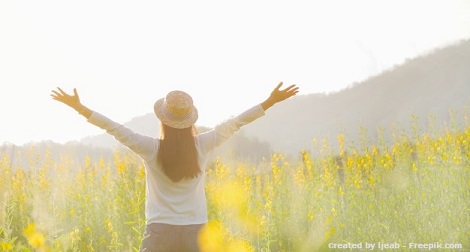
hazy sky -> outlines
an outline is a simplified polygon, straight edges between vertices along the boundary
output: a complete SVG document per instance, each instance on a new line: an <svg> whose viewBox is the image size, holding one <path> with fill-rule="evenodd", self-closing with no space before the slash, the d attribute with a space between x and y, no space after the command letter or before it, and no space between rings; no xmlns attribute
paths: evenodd
<svg viewBox="0 0 470 252"><path fill-rule="evenodd" d="M84 104L121 123L153 111L153 102L175 88L191 93L199 112L199 125L212 126L231 115L236 114L266 98L279 81L298 84L301 88L300 94L337 91L417 55L470 37L470 0L404 0L382 1L378 0L288 1L102 1L96 0L68 1L58 0L26 1L0 1L0 106L2 117L0 125L0 144L6 142L17 144L50 139L60 143L103 132L70 109L50 98L50 91L58 85L69 92L76 86Z"/></svg>

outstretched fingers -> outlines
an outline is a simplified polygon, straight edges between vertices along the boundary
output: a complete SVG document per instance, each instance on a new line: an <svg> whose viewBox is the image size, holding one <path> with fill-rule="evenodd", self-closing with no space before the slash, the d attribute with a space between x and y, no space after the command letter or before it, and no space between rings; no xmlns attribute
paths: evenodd
<svg viewBox="0 0 470 252"><path fill-rule="evenodd" d="M55 96L60 97L70 97L77 96L78 98L78 93L75 87L73 91L74 93L74 95L73 96L68 94L59 87L57 87L57 90L59 91L53 90L52 91L52 92Z"/></svg>
<svg viewBox="0 0 470 252"><path fill-rule="evenodd" d="M52 92L51 97L56 100L57 100L64 96L64 95L54 90L52 90Z"/></svg>
<svg viewBox="0 0 470 252"><path fill-rule="evenodd" d="M283 84L283 82L281 81L274 90L277 91L279 91L280 88Z"/></svg>
<svg viewBox="0 0 470 252"><path fill-rule="evenodd" d="M299 90L299 89L295 84L291 85L286 88L282 90L280 90L280 89L284 82L280 82L277 86L271 93L267 100L265 101L261 104L264 110L268 109L269 108L273 105L277 103L285 100L297 94Z"/></svg>
<svg viewBox="0 0 470 252"><path fill-rule="evenodd" d="M293 85L291 85L285 89L281 91L283 92L289 96L289 97L297 94L299 90L299 86L298 88L294 83Z"/></svg>
<svg viewBox="0 0 470 252"><path fill-rule="evenodd" d="M75 93L72 95L67 94L66 92L61 89L58 86L56 90L52 90L51 96L52 98L53 99L66 104L71 107L75 106L80 103L80 102L77 90L74 88L73 92Z"/></svg>
<svg viewBox="0 0 470 252"><path fill-rule="evenodd" d="M60 95L54 90L50 91L52 92L51 96L54 97L56 97Z"/></svg>
<svg viewBox="0 0 470 252"><path fill-rule="evenodd" d="M297 88L295 84L294 84L292 85L291 85L283 90L281 91L288 92L295 90L298 90L298 86Z"/></svg>
<svg viewBox="0 0 470 252"><path fill-rule="evenodd" d="M67 94L59 87L56 88L63 94Z"/></svg>
<svg viewBox="0 0 470 252"><path fill-rule="evenodd" d="M58 99L64 96L64 92L58 88L56 88L60 91L52 90L51 93L52 91L51 95L53 98L57 100Z"/></svg>

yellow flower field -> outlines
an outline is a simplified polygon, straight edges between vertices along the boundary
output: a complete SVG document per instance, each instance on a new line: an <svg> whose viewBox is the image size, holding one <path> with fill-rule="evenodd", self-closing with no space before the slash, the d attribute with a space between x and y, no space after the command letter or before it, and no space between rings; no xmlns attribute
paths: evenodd
<svg viewBox="0 0 470 252"><path fill-rule="evenodd" d="M208 168L206 184L210 221L201 232L200 241L205 251L351 251L359 246L374 245L374 249L399 247L399 251L420 251L418 246L454 246L449 251L470 250L470 127L462 131L450 130L435 136L418 132L412 140L398 139L390 144L351 146L347 144L347 136L341 135L337 138L339 149L331 149L326 140L314 141L312 150L299 150L298 158L287 158L280 152L257 164L217 159ZM78 163L66 155L54 162L48 155L37 160L32 149L30 167L10 167L9 155L0 158L0 251L138 251L144 227L145 171L139 158L125 151L117 152L112 162L87 158Z"/></svg>

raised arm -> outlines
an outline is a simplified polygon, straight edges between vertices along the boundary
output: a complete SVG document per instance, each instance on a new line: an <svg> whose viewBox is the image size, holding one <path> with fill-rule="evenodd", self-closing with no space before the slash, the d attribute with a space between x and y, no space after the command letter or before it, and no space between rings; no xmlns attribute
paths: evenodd
<svg viewBox="0 0 470 252"><path fill-rule="evenodd" d="M105 130L109 134L122 144L126 146L146 160L153 158L157 148L157 141L151 137L138 134L126 127L96 112L94 112L82 104L81 103L76 89L74 89L74 94L70 95L66 93L58 87L57 90L53 90L51 95L53 99L59 101L76 110L80 114L87 118L88 122Z"/></svg>
<svg viewBox="0 0 470 252"><path fill-rule="evenodd" d="M211 151L216 147L221 145L243 126L252 122L262 116L266 110L275 104L284 100L297 94L299 89L296 85L292 85L281 91L282 81L271 93L269 97L263 102L249 109L235 117L233 117L215 126L215 128L202 134L198 135L196 139L205 154Z"/></svg>
<svg viewBox="0 0 470 252"><path fill-rule="evenodd" d="M280 89L284 82L280 82L277 87L273 90L268 98L263 102L261 104L262 107L265 111L275 104L279 102L283 101L297 94L299 89L295 84L291 85L285 89L281 90Z"/></svg>
<svg viewBox="0 0 470 252"><path fill-rule="evenodd" d="M92 111L82 104L81 104L78 93L76 89L73 90L74 94L70 95L64 92L61 88L57 87L57 90L52 90L52 92L51 96L53 99L63 103L70 107L74 109L80 114L87 118L87 119L91 116L92 112Z"/></svg>

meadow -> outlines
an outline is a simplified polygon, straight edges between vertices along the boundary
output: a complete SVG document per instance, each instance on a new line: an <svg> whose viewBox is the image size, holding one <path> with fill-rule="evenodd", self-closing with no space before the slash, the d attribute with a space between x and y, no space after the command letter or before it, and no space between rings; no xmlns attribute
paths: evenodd
<svg viewBox="0 0 470 252"><path fill-rule="evenodd" d="M311 150L299 150L299 157L289 158L278 152L256 164L234 160L215 159L207 168L206 187L210 220L201 233L200 240L204 251L359 251L373 245L375 250L413 251L430 250L440 251L439 246L448 251L470 251L470 126L457 129L449 129L438 133L416 132L411 136L395 136L391 142L379 140L377 144L349 143L347 136L339 135L334 140L339 148L330 148L329 139L313 139ZM48 152L40 158L32 147L27 167L12 166L8 154L0 158L0 251L138 251L144 227L145 173L143 165L137 156L125 151L116 151L113 161L85 159L79 162L73 161L71 154L54 161Z"/></svg>

